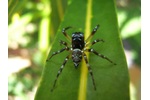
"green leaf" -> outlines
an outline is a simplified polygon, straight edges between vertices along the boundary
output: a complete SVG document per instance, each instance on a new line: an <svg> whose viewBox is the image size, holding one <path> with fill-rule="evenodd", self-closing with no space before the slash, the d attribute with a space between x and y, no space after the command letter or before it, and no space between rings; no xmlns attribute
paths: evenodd
<svg viewBox="0 0 150 100"><path fill-rule="evenodd" d="M94 90L91 77L88 71L84 60L76 70L71 59L68 61L58 79L55 87L53 92L49 91L52 89L54 81L59 70L65 58L68 54L70 53L66 51L53 57L50 61L46 62L42 75L35 97L35 100L92 100L129 100L129 79L127 66L125 57L121 41L119 34L118 27L116 12L115 4L113 0L73 0L68 7L63 20L57 32L57 34L51 49L49 56L52 55L52 52L60 50L64 46L60 46L59 41L62 40L67 42L67 40L61 32L62 29L71 25L73 28L67 31L68 35L75 31L79 31L84 32L85 37L87 37L95 26L100 23L100 27L96 33L93 37L91 41L97 39L102 39L106 42L102 43L98 43L91 47L95 49L98 52L106 56L118 65L114 65L106 60L99 57L91 53L86 55L88 55L89 63L91 66L95 80L96 85L97 89L96 91Z"/></svg>

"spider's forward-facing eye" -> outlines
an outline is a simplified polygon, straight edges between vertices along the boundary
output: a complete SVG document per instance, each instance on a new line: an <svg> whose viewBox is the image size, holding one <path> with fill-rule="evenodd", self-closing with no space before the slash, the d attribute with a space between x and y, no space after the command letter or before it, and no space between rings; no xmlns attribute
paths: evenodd
<svg viewBox="0 0 150 100"><path fill-rule="evenodd" d="M87 43L89 40L96 32L99 27L99 25L97 25L93 30L88 38L84 41L84 37L82 32L74 32L72 35L72 41L71 39L66 32L67 28L68 29L72 27L63 28L62 32L67 39L71 42L71 46L70 48L66 42L61 40L60 43L61 45L62 43L65 47L60 50L56 52L52 52L54 53L45 61L49 61L53 56L62 52L66 50L67 51L72 52L68 54L70 55L67 55L63 63L58 72L52 88L51 90L52 92L56 84L57 80L63 69L68 60L69 60L70 56L72 56L72 60L76 69L78 68L78 66L80 63L82 59L82 57L83 57L87 66L89 72L92 78L93 85L95 90L96 90L96 87L93 74L92 70L89 63L88 62L87 57L85 53L85 52L89 52L93 53L98 56L104 59L105 59L111 63L115 65L117 65L107 57L99 53L93 49L87 49L87 46L91 46L99 42L105 42L101 39L97 39L92 42L87 44Z"/></svg>

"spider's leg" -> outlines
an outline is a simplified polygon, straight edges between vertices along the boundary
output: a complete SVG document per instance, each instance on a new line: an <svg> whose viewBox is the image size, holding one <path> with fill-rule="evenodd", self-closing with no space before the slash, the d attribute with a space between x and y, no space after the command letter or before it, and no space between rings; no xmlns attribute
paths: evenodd
<svg viewBox="0 0 150 100"><path fill-rule="evenodd" d="M96 32L99 27L99 23L93 30L89 36L85 41L87 43L89 40Z"/></svg>
<svg viewBox="0 0 150 100"><path fill-rule="evenodd" d="M51 91L52 92L56 84L57 80L63 69L69 58L70 54L65 58L65 59L62 65L58 71L58 72L56 77L52 88Z"/></svg>
<svg viewBox="0 0 150 100"><path fill-rule="evenodd" d="M112 61L107 57L99 53L93 49L87 49L88 52L91 52L100 57L104 59L105 59L111 63L113 63L115 65L117 64Z"/></svg>
<svg viewBox="0 0 150 100"><path fill-rule="evenodd" d="M54 52L53 53L46 61L49 61L53 56L62 52L66 50L69 50L69 47L66 47L58 51Z"/></svg>
<svg viewBox="0 0 150 100"><path fill-rule="evenodd" d="M66 33L66 29L67 30L71 28L73 27L65 27L67 28L63 28L62 32L69 41L71 41L71 40L70 36Z"/></svg>
<svg viewBox="0 0 150 100"><path fill-rule="evenodd" d="M88 70L92 78L93 85L95 90L96 90L96 87L93 74L92 70L88 62L87 57L85 53L83 53L84 59L88 68Z"/></svg>
<svg viewBox="0 0 150 100"><path fill-rule="evenodd" d="M68 46L67 42L60 40L60 44L64 44L63 45L68 47Z"/></svg>
<svg viewBox="0 0 150 100"><path fill-rule="evenodd" d="M99 42L103 42L105 41L101 39L97 39L95 40L91 43L88 43L84 46L88 47L86 46L91 46Z"/></svg>

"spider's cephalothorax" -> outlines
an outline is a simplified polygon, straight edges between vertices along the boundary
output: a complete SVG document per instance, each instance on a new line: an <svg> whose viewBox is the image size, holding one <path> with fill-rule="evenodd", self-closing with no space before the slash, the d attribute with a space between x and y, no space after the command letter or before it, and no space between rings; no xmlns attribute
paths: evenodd
<svg viewBox="0 0 150 100"><path fill-rule="evenodd" d="M46 61L50 60L53 56L62 52L66 50L67 51L71 52L65 59L57 74L56 78L54 82L53 87L51 90L52 92L56 84L56 82L64 67L71 55L72 57L72 58L75 68L78 68L78 66L82 59L83 56L84 59L90 74L91 75L94 88L96 91L96 87L94 79L92 70L89 63L88 62L87 57L85 53L86 52L91 52L100 57L107 60L108 61L114 64L115 66L115 63L110 60L110 59L94 50L95 49L89 49L86 47L91 46L97 43L98 42L105 42L101 39L97 39L90 43L88 43L89 39L94 35L99 27L99 25L97 25L93 30L88 38L84 41L84 37L82 32L74 32L72 35L72 39L70 38L66 32L67 28L68 29L72 27L63 28L62 32L65 36L71 43L71 47L68 46L67 42L61 40L60 43L61 45L62 43L65 47L62 49L56 52L53 52L53 53Z"/></svg>
<svg viewBox="0 0 150 100"><path fill-rule="evenodd" d="M78 49L82 50L84 47L85 46L83 33L79 32L76 32L72 34L72 48L74 49Z"/></svg>

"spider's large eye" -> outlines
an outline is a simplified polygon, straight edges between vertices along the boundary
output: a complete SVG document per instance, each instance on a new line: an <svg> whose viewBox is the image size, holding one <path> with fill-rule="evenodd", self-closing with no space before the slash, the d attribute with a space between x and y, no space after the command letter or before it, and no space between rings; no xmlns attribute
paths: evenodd
<svg viewBox="0 0 150 100"><path fill-rule="evenodd" d="M72 34L72 38L74 35L76 34Z"/></svg>
<svg viewBox="0 0 150 100"><path fill-rule="evenodd" d="M83 37L83 34L82 33L78 34L82 37Z"/></svg>

